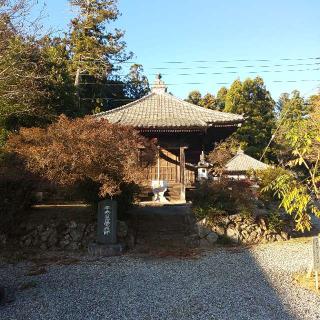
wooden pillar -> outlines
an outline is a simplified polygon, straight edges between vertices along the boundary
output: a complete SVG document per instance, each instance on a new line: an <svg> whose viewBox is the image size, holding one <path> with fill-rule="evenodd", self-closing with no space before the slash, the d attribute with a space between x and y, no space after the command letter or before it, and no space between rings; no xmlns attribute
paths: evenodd
<svg viewBox="0 0 320 320"><path fill-rule="evenodd" d="M158 145L157 160L157 178L159 184L160 178L160 148Z"/></svg>
<svg viewBox="0 0 320 320"><path fill-rule="evenodd" d="M186 196L185 179L185 150L186 148L180 146L180 183L181 187L180 196L180 200L184 201L186 200Z"/></svg>

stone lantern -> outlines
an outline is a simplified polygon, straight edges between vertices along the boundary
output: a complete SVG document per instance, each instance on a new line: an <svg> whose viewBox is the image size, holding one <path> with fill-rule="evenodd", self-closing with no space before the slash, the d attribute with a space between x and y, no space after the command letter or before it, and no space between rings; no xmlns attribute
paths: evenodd
<svg viewBox="0 0 320 320"><path fill-rule="evenodd" d="M197 178L198 181L204 180L208 180L209 170L210 165L205 159L204 151L202 151L200 156L200 160L197 165L197 169L198 173Z"/></svg>

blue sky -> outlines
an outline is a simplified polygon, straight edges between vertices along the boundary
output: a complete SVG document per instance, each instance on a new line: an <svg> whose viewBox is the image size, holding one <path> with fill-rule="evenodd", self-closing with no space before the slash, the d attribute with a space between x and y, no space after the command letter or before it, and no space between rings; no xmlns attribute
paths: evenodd
<svg viewBox="0 0 320 320"><path fill-rule="evenodd" d="M163 80L168 83L170 92L182 98L186 97L191 90L198 89L204 94L207 92L216 93L223 83L227 86L238 78L243 79L260 75L264 80L274 99L277 99L281 92L290 92L294 89L299 89L305 96L315 93L320 86L320 0L228 0L119 0L119 8L122 14L115 25L126 31L125 38L129 50L135 53L134 61L143 65L151 83L157 72L163 73ZM45 28L50 26L57 30L67 30L72 13L67 0L45 0L47 17L44 21Z"/></svg>

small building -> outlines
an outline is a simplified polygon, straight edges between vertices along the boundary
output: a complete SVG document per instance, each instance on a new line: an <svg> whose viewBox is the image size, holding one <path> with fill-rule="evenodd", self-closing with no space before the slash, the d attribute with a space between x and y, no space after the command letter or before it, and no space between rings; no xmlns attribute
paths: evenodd
<svg viewBox="0 0 320 320"><path fill-rule="evenodd" d="M180 99L167 92L167 87L159 75L155 81L151 93L140 99L115 109L108 111L96 114L96 118L104 118L114 123L133 126L143 135L150 138L157 138L159 149L158 162L147 170L144 186L151 189L152 181L157 180L166 181L168 186L169 199L178 200L176 199L185 200L186 194L186 188L190 188L195 184L197 176L197 166L201 153L211 151L214 147L215 143L227 137L235 131L241 125L244 120L243 116L204 108L187 102Z"/></svg>
<svg viewBox="0 0 320 320"><path fill-rule="evenodd" d="M239 149L236 155L226 163L224 171L224 175L227 175L229 179L242 180L247 178L247 176L248 172L252 170L256 171L259 170L264 170L269 168L269 165L266 164L250 156L245 154L243 150Z"/></svg>

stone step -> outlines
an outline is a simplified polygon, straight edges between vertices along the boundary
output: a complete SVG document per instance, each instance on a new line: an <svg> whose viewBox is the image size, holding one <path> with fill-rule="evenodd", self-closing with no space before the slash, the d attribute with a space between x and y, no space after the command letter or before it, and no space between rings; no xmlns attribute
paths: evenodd
<svg viewBox="0 0 320 320"><path fill-rule="evenodd" d="M194 218L186 208L186 215L182 211L181 207L176 207L177 211L175 213L175 207L169 206L164 206L160 208L151 207L150 209L146 208L142 209L143 214L135 214L134 226L137 245L156 248L177 248L186 247L186 238L195 233ZM168 210L169 214L166 214L166 210Z"/></svg>

